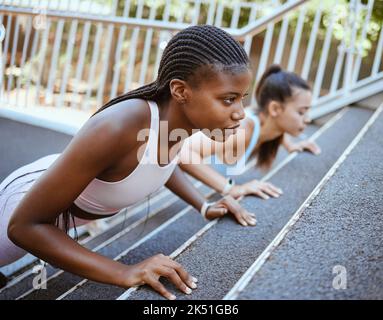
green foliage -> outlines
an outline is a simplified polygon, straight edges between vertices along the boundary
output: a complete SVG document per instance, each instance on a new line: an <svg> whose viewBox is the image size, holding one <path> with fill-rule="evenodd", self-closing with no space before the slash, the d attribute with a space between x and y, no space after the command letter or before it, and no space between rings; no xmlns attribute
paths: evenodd
<svg viewBox="0 0 383 320"><path fill-rule="evenodd" d="M335 21L333 29L333 35L336 39L345 41L346 45L350 45L351 37L351 33L349 28L347 28L347 21L350 15L349 4L350 0L339 0L335 6L335 0L311 0L306 3L307 9L305 23L312 25L317 11L320 5L324 8L320 26L319 35L324 37L326 30L330 23L332 14L335 13ZM362 10L362 14L355 17L355 24L357 31L355 45L366 55L371 48L373 43L377 40L381 26L383 22L383 0L375 0L372 16L367 28L366 39L361 39L363 24L366 17L366 10ZM268 0L258 1L250 0L246 1L234 0L215 0L216 6L219 4L224 4L222 27L230 27L233 12L235 7L244 2L251 3L256 3L259 7L257 17L263 16L268 14L273 10L272 1ZM176 21L181 11L186 13L185 22L189 24L192 20L194 2L179 0L171 0L170 17L170 21ZM144 0L144 17L148 16L150 8L154 6L158 7L156 19L162 20L164 14L164 10L167 0ZM250 8L243 8L240 13L238 26L243 27L249 23ZM198 23L205 23L209 12L209 3L202 3ZM300 10L295 10L290 13L290 30L294 30L296 24L299 16ZM135 16L137 5L137 0L131 0L130 16ZM119 0L119 13L121 14L126 0ZM95 0L101 3L111 3L113 0ZM369 0L362 0L365 5ZM277 32L280 26L277 25L275 30ZM276 0L273 5L277 5ZM279 1L282 3L287 1Z"/></svg>

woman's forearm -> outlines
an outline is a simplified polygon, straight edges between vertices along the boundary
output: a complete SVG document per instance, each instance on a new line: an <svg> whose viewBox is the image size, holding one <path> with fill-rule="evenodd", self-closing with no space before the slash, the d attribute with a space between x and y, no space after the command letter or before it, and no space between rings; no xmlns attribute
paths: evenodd
<svg viewBox="0 0 383 320"><path fill-rule="evenodd" d="M183 170L198 180L202 182L210 187L216 191L220 193L222 192L227 182L226 178L215 170L210 166L206 164L181 164L180 166L182 170Z"/></svg>
<svg viewBox="0 0 383 320"><path fill-rule="evenodd" d="M17 245L45 261L64 270L91 280L103 283L120 286L124 286L124 276L129 267L84 248L55 226L48 224L36 224L34 225L17 225L10 228L9 233L10 239Z"/></svg>
<svg viewBox="0 0 383 320"><path fill-rule="evenodd" d="M190 204L199 211L206 199L194 186L192 182L186 177L185 173L181 170L179 166L177 166L172 175L169 179L165 185L174 193L185 201Z"/></svg>

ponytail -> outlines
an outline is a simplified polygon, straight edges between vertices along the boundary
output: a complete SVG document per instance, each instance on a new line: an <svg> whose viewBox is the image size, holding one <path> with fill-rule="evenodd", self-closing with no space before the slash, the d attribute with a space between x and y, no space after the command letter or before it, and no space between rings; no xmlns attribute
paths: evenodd
<svg viewBox="0 0 383 320"><path fill-rule="evenodd" d="M267 108L270 101L284 102L293 95L293 88L298 88L306 90L311 90L307 82L294 73L285 71L278 65L273 64L264 73L261 78L256 89L255 95L258 107L258 112L262 112L267 114L268 110ZM273 140L263 143L259 148L257 166L266 169L270 167L276 156L279 147L283 140L283 134Z"/></svg>

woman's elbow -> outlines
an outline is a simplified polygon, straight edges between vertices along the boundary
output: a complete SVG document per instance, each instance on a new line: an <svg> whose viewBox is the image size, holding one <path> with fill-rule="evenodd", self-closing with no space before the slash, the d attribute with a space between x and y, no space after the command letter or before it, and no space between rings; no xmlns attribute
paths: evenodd
<svg viewBox="0 0 383 320"><path fill-rule="evenodd" d="M24 230L23 232L25 226L24 224L16 220L12 219L9 223L7 229L7 235L9 239L10 240L15 244L20 246L21 243L23 238L22 237L23 233L24 235Z"/></svg>

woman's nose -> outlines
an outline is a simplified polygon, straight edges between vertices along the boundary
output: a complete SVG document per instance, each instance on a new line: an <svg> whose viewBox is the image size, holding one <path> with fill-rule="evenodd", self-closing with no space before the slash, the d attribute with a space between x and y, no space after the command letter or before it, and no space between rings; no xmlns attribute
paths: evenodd
<svg viewBox="0 0 383 320"><path fill-rule="evenodd" d="M239 121L245 118L245 111L242 103L239 104L239 105L232 114L232 119L236 121Z"/></svg>

